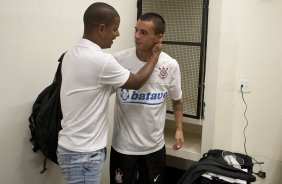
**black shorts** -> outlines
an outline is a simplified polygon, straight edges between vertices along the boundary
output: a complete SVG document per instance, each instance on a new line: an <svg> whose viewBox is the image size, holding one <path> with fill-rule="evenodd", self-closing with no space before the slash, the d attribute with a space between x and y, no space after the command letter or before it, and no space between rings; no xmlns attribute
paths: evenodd
<svg viewBox="0 0 282 184"><path fill-rule="evenodd" d="M164 146L162 149L153 153L145 155L128 155L122 154L118 152L111 148L110 161L110 178L111 184L161 184L163 180L164 176L165 164L165 160L166 154Z"/></svg>

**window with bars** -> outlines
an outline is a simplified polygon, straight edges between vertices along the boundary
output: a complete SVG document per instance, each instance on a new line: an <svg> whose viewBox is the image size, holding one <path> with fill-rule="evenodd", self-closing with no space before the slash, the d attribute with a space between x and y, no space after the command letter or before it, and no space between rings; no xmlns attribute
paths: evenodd
<svg viewBox="0 0 282 184"><path fill-rule="evenodd" d="M137 17L144 13L153 12L160 14L166 20L166 31L164 35L163 47L163 51L167 53L178 61L181 72L181 79L184 103L184 116L197 119L202 119L204 115L204 81L205 73L206 45L208 5L208 0L138 0L137 3L138 13ZM171 101L168 97L167 102L167 113L173 113Z"/></svg>

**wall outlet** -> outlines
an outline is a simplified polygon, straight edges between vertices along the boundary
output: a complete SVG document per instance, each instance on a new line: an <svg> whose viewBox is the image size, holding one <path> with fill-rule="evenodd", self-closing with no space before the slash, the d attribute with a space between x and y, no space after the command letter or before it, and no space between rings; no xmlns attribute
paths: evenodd
<svg viewBox="0 0 282 184"><path fill-rule="evenodd" d="M249 80L245 79L240 79L238 83L238 92L249 93L251 92L251 84Z"/></svg>

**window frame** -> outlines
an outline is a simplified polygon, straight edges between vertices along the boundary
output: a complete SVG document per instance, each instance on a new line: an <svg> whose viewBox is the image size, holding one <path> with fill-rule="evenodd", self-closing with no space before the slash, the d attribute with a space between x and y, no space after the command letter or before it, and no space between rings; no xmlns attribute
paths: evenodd
<svg viewBox="0 0 282 184"><path fill-rule="evenodd" d="M172 41L168 41L170 40L163 41L163 44L178 45L197 46L200 47L200 57L199 66L198 87L198 94L196 115L187 114L183 114L184 118L187 117L185 118L200 119L198 120L204 119L204 112L205 104L204 99L205 81L206 61L206 52L207 42L208 22L208 21L209 0L202 0L203 2L202 15L202 23L201 38L201 42L188 42ZM142 15L142 0L137 0L137 20L140 15ZM173 111L169 110L167 110L168 115L169 114L173 114Z"/></svg>

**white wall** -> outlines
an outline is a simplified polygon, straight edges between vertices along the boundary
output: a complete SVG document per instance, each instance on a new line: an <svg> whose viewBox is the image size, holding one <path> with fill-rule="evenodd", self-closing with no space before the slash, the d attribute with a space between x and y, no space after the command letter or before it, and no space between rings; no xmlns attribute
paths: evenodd
<svg viewBox="0 0 282 184"><path fill-rule="evenodd" d="M244 113L245 107L241 95L237 90L237 83L239 79L246 79L250 80L252 87L252 92L244 95L248 108L246 115L249 122L246 132L247 141L246 146L248 154L254 157L256 160L266 162L262 166L262 170L266 171L267 177L265 180L258 179L256 183L273 184L280 184L282 180L281 172L282 168L282 115L281 111L282 101L281 93L282 89L281 73L282 69L282 39L281 35L282 31L282 23L280 20L282 16L282 1L276 0L239 0L227 1L219 0L217 1L210 1L210 10L207 57L206 90L206 119L204 123L207 125L204 129L205 135L211 136L212 147L230 150L238 152L244 153L244 140L243 131L246 124L244 117ZM254 170L258 171L259 167L255 166Z"/></svg>
<svg viewBox="0 0 282 184"><path fill-rule="evenodd" d="M1 147L0 152L0 184L28 184L35 183L40 184L63 183L63 177L59 168L51 163L47 165L48 171L42 175L39 173L42 167L42 156L32 153L32 147L29 142L30 134L28 127L28 117L30 113L32 104L37 96L45 87L51 83L57 66L57 60L61 53L74 45L83 32L83 25L82 18L85 10L93 1L87 0L79 1L73 0L47 1L27 0L29 1L12 0L1 3L0 10L0 52L0 81L1 85L0 96L0 120L1 126L0 133L1 137L0 142ZM133 41L134 27L136 19L136 2L131 0L116 1L116 0L103 1L114 6L120 14L121 18L120 32L121 36L117 38L114 42L113 48L107 51L112 52L133 46ZM104 179L107 179L108 168L105 167ZM106 180L102 183L108 183Z"/></svg>
<svg viewBox="0 0 282 184"><path fill-rule="evenodd" d="M267 180L260 180L256 183L273 184L280 184L282 165L282 147L281 138L282 112L281 114L282 99L280 95L282 91L282 85L279 77L282 67L282 39L280 35L282 31L281 12L282 4L280 0L218 0L210 2L210 11L208 41L205 101L206 101L206 115L204 133L210 140L204 143L204 148L209 147L227 149L243 153L243 129L246 123L243 116L244 106L240 95L236 90L237 81L242 78L250 79L252 86L252 92L245 95L248 106L247 116L249 120L249 125L246 132L248 153L260 161L266 162L262 167L267 173ZM82 1L68 0L56 1L39 1L31 0L27 1L11 0L1 4L0 9L0 51L0 80L1 84L0 99L0 121L1 125L0 134L0 184L63 183L63 178L58 166L49 164L47 173L41 175L39 172L42 166L42 156L33 153L29 138L30 138L27 119L30 113L31 106L39 92L51 82L57 66L56 61L60 54L72 46L82 34L83 29L82 16L85 10L93 1L86 0ZM133 45L133 35L136 13L136 1L130 0L107 0L119 11L122 20L120 28L121 36L114 41L113 47L109 52L120 50ZM107 161L104 174L104 183L108 183L107 173L108 169ZM111 105L110 112L110 121L112 121L112 114L113 110ZM113 104L113 97L110 102Z"/></svg>

